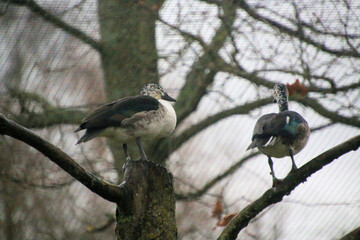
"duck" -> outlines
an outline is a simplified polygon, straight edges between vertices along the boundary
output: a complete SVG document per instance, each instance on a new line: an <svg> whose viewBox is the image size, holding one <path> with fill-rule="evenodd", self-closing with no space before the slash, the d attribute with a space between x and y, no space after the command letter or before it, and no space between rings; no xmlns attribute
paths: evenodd
<svg viewBox="0 0 360 240"><path fill-rule="evenodd" d="M176 102L161 86L154 83L150 83L143 86L138 96L129 96L103 105L89 113L82 121L80 125L74 132L78 132L82 130L86 130L85 134L78 140L76 144L84 143L100 136L111 136L123 144L123 148L126 159L130 159L127 149L127 143L135 140L141 156L141 160L148 160L145 152L142 146L142 139L155 139L169 136L175 129L177 120L175 111L170 102Z"/></svg>
<svg viewBox="0 0 360 240"><path fill-rule="evenodd" d="M275 187L282 181L275 177L272 158L281 158L289 156L292 162L291 173L296 171L297 167L293 156L300 152L306 145L309 139L310 133L310 129L306 120L298 113L294 111L289 111L288 106L288 90L285 84L277 83L274 85L273 92L274 102L278 103L279 113L271 113L261 116L257 121L253 130L252 141L247 150L255 148L268 157L268 162L273 182L273 187Z"/></svg>

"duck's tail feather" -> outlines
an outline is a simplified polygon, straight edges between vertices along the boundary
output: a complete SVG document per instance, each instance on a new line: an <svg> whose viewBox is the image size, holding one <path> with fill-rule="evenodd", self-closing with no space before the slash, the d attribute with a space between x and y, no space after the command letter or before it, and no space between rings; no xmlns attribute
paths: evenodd
<svg viewBox="0 0 360 240"><path fill-rule="evenodd" d="M100 128L102 129L87 129L84 135L77 141L76 145L81 143L89 141L98 136L104 129L105 128Z"/></svg>
<svg viewBox="0 0 360 240"><path fill-rule="evenodd" d="M256 147L257 147L256 141L253 141L248 147L246 150L247 151Z"/></svg>

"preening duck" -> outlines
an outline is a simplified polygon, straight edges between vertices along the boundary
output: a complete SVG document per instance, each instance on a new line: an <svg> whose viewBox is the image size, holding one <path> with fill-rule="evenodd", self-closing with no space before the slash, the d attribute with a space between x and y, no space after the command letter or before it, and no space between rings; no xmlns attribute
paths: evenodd
<svg viewBox="0 0 360 240"><path fill-rule="evenodd" d="M279 107L279 113L272 113L264 115L258 119L254 128L252 139L252 142L247 149L248 150L256 147L264 154L268 157L268 164L269 164L273 181L273 186L275 186L281 181L276 178L274 173L272 157L277 158L282 158L286 156L290 156L292 163L292 167L291 172L295 171L297 168L294 158L294 156L304 148L308 141L310 134L310 129L307 122L299 113L288 110L288 92L287 87L283 84L278 83L274 87L273 96Z"/></svg>
<svg viewBox="0 0 360 240"><path fill-rule="evenodd" d="M171 134L175 128L176 124L176 114L174 109L168 101L176 101L165 92L162 87L155 84L151 83L144 86L141 91L140 95L127 97L115 101L102 106L89 113L82 121L81 125L74 131L86 130L85 134L78 140L77 144L86 142L98 136L105 135L112 135L125 144L123 146L127 158L128 158L127 147L126 143L130 141L135 140L139 149L142 160L147 160L145 152L142 146L141 139L152 139L165 137Z"/></svg>

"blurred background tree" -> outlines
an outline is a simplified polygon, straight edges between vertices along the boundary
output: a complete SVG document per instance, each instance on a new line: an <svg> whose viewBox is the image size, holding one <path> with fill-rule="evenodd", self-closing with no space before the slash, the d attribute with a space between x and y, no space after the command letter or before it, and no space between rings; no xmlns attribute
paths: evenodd
<svg viewBox="0 0 360 240"><path fill-rule="evenodd" d="M166 166L174 174L177 197L177 220L180 239L214 239L221 231L221 227L214 228L218 219L210 217L215 203L220 201L223 208L220 219L227 213L234 213L255 199L271 185L266 158L255 153L246 153L256 119L263 113L278 111L271 101L271 87L278 81L291 84L290 108L299 112L307 119L313 130L308 146L295 158L299 167L314 156L356 134L360 126L360 65L359 2L350 0L338 1L218 1L214 0L192 1L116 1L70 0L62 1L2 0L0 21L1 67L0 72L1 112L18 123L33 130L69 154L94 173L113 182L121 181L121 168L124 162L118 143L110 139L99 139L80 146L74 145L78 137L73 131L86 112L102 103L126 96L137 94L144 83L160 82L168 92L177 98L178 128L172 137L151 143L146 147L150 159ZM0 166L0 239L101 239L113 237L113 206L88 191L36 151L10 138L0 137ZM360 224L359 200L360 186L358 175L360 167L358 151L344 157L344 161L334 163L311 178L281 203L270 208L252 222L248 228L239 235L239 239L330 239L339 238ZM284 177L290 168L290 160L277 160L274 168Z"/></svg>

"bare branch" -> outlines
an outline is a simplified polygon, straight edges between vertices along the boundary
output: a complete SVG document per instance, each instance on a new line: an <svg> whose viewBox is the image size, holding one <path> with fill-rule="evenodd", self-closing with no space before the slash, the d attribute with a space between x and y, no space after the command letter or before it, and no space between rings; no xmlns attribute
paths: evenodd
<svg viewBox="0 0 360 240"><path fill-rule="evenodd" d="M199 188L196 192L184 194L178 193L176 195L176 199L181 201L185 201L194 200L200 197L219 182L226 177L227 177L235 172L245 163L249 160L258 155L259 155L259 152L256 152L242 158L234 164L232 165L225 171L221 174L211 180L207 183L200 189Z"/></svg>
<svg viewBox="0 0 360 240"><path fill-rule="evenodd" d="M357 82L346 85L339 87L336 86L335 80L330 77L323 75L310 74L291 69L284 69L278 68L276 69L266 69L256 70L252 72L254 74L271 72L275 72L286 73L297 76L302 76L304 79L307 78L319 80L323 80L329 83L332 86L329 88L323 88L317 87L313 85L308 87L311 92L326 93L332 93L334 94L338 92L345 92L360 87L360 82Z"/></svg>
<svg viewBox="0 0 360 240"><path fill-rule="evenodd" d="M220 240L229 240L235 239L240 231L248 225L250 220L252 219L265 209L271 205L281 201L285 195L289 195L299 184L304 183L306 179L326 165L330 164L333 161L343 155L351 151L356 151L360 146L360 134L330 149L316 157L297 170L296 172L288 175L279 186L268 190L259 198L245 208L231 221L218 238Z"/></svg>
<svg viewBox="0 0 360 240"><path fill-rule="evenodd" d="M213 124L221 120L233 115L242 114L247 114L251 111L257 108L272 102L272 98L268 97L251 102L229 109L223 111L213 115L188 128L178 136L169 139L163 139L156 143L151 149L156 156L154 158L159 160L161 162L165 161L171 152L173 152L178 149L181 145L197 134ZM171 151L168 150L171 149Z"/></svg>
<svg viewBox="0 0 360 240"><path fill-rule="evenodd" d="M340 240L356 240L360 239L360 227L359 227L355 229L341 238Z"/></svg>
<svg viewBox="0 0 360 240"><path fill-rule="evenodd" d="M45 20L51 23L60 28L66 32L82 41L87 44L88 44L96 50L100 52L102 51L102 46L99 42L78 29L66 23L62 20L44 9L33 0L10 0L11 3L19 5L28 7L32 12L37 14ZM7 0L0 0L3 2L7 2Z"/></svg>
<svg viewBox="0 0 360 240"><path fill-rule="evenodd" d="M37 128L43 128L50 127L61 124L79 124L84 116L84 114L82 111L76 110L57 108L51 110L45 111L41 113L35 113L31 112L26 114L20 114L22 115L12 117L13 121L14 120L24 127L36 129Z"/></svg>
<svg viewBox="0 0 360 240"><path fill-rule="evenodd" d="M216 60L216 65L212 65L216 68L214 70L226 72L234 75L243 78L247 79L257 85L264 86L268 88L274 88L275 83L265 78L258 75L258 70L251 72L246 71L242 68L236 67L226 62L219 56L218 56ZM339 92L344 92L349 90L358 88L360 86L360 82L352 83L344 86L338 87L323 88L315 86L311 86L307 87L311 92L324 93L331 93L333 94ZM278 69L279 72L283 72L293 74L297 74L297 72L293 71L282 70ZM314 78L319 78L319 76L314 76ZM327 77L322 79L327 80ZM272 70L267 70L270 71ZM273 70L276 71L278 70Z"/></svg>
<svg viewBox="0 0 360 240"><path fill-rule="evenodd" d="M302 99L294 97L292 98L294 99L316 111L320 115L329 119L334 123L342 123L346 125L350 125L356 127L360 127L360 119L356 117L346 117L338 114L338 113L328 110L315 99L311 98L304 98Z"/></svg>
<svg viewBox="0 0 360 240"><path fill-rule="evenodd" d="M316 27L316 23L307 22L300 18L300 11L295 3L296 2L292 2L293 7L296 12L296 18L295 20L289 17L287 17L283 15L276 11L277 9L262 8L262 10L266 10L267 11L273 15L290 22L295 25L299 25L303 28L305 28L313 32L314 34L336 37L341 38L345 38L356 39L360 38L360 34L351 34L339 32L336 32L328 29L324 30L321 29ZM324 23L322 21L315 13L312 13L313 17L316 17L316 21L318 25L319 24L325 29Z"/></svg>
<svg viewBox="0 0 360 240"><path fill-rule="evenodd" d="M50 184L40 184L29 182L27 180L15 178L9 174L8 174L4 172L0 172L0 177L19 185L25 188L30 188L49 189L60 189L67 186L71 185L74 181L76 179L72 179L66 182Z"/></svg>
<svg viewBox="0 0 360 240"><path fill-rule="evenodd" d="M207 93L207 89L209 85L213 83L215 76L217 72L210 67L220 48L222 48L227 38L229 31L236 18L236 10L232 5L232 1L224 1L222 5L221 5L224 12L225 18L221 18L222 22L221 26L217 30L211 42L205 50L202 56L192 65L191 70L188 74L186 78L186 82L182 89L178 98L178 102L184 103L180 108L175 105L178 118L178 123L185 119L188 115L196 109L202 97ZM194 35L192 39L196 39L198 37ZM188 33L186 37L190 38Z"/></svg>
<svg viewBox="0 0 360 240"><path fill-rule="evenodd" d="M52 105L47 99L38 94L31 92L21 91L17 89L8 89L10 97L14 100L18 101L20 109L20 113L16 112L12 112L14 108L5 110L11 119L15 121L19 124L25 127L30 128L43 128L50 127L55 125L64 124L79 124L84 116L84 114L82 111L72 108L61 108L57 106ZM35 111L30 110L34 108L34 104L40 108Z"/></svg>
<svg viewBox="0 0 360 240"><path fill-rule="evenodd" d="M0 12L0 16L4 16L5 15L10 4L11 0L3 0L1 1L5 2L5 5L4 10L3 8Z"/></svg>
<svg viewBox="0 0 360 240"><path fill-rule="evenodd" d="M324 124L317 127L315 127L311 128L311 133L313 133L313 132L321 130L334 125L334 124L333 122L329 122L331 123Z"/></svg>
<svg viewBox="0 0 360 240"><path fill-rule="evenodd" d="M281 32L305 42L323 51L324 52L340 57L352 57L359 58L360 54L351 50L343 49L332 49L328 47L321 43L315 41L310 38L304 34L301 30L302 29L294 30L271 19L264 16L262 16L255 11L255 10L251 8L245 0L236 0L235 3L237 3L239 6L241 8L250 16L257 20L258 20L273 27Z"/></svg>
<svg viewBox="0 0 360 240"><path fill-rule="evenodd" d="M174 139L173 143L176 142L175 145L180 145L188 140L193 136L210 126L217 122L230 116L243 114L247 114L253 110L257 108L268 104L272 102L272 98L268 96L268 98L259 99L252 102L246 103L242 105L229 109L223 111L213 115L192 126L184 131L183 133Z"/></svg>
<svg viewBox="0 0 360 240"><path fill-rule="evenodd" d="M128 190L124 185L118 186L114 185L99 178L86 170L77 163L65 153L55 146L33 133L27 129L8 119L4 115L0 113L0 134L10 136L23 142L33 147L42 153L61 168L81 183L90 190L107 200L113 202L118 202L125 199L129 196Z"/></svg>
<svg viewBox="0 0 360 240"><path fill-rule="evenodd" d="M208 50L209 46L200 36L197 36L189 32L185 31L180 28L180 26L176 26L167 22L163 19L160 17L158 17L158 20L165 25L181 34L181 36L192 41L195 41L199 43L205 51Z"/></svg>

